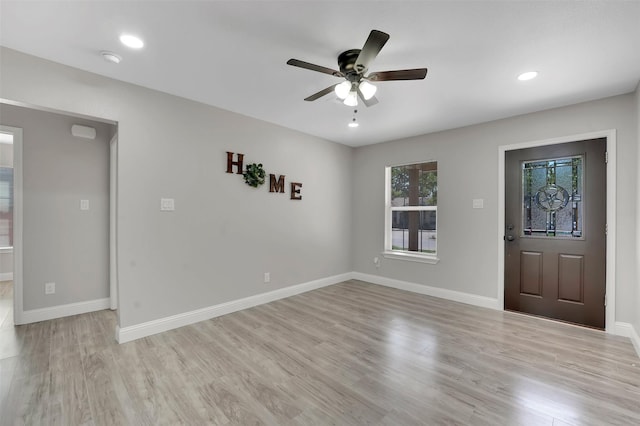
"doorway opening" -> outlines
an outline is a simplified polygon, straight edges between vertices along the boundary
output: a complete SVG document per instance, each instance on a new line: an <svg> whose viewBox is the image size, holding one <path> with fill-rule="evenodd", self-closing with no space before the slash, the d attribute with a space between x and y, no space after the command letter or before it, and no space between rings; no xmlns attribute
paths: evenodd
<svg viewBox="0 0 640 426"><path fill-rule="evenodd" d="M499 302L503 308L602 329L613 334L615 325L615 214L616 198L615 129L591 133L503 146L499 147ZM602 177L592 177L597 161L601 164ZM596 151L589 152L579 141L589 141ZM596 152L599 146L603 152ZM599 256L601 264L596 265Z"/></svg>
<svg viewBox="0 0 640 426"><path fill-rule="evenodd" d="M115 223L116 219L117 122L9 102L2 102L3 122L21 127L2 126L2 133L13 133L14 139L13 261L13 299L13 324L19 325L104 309L117 309L116 295L117 283ZM23 270L23 258L29 261L29 270ZM23 150L29 167L22 167ZM23 143L23 130L29 137L28 144ZM9 294L3 287L2 295Z"/></svg>

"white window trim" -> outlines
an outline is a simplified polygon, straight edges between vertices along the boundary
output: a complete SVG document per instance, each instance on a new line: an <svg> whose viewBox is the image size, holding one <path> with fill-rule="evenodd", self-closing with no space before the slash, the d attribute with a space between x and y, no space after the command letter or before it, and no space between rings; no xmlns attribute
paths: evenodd
<svg viewBox="0 0 640 426"><path fill-rule="evenodd" d="M399 206L395 207L388 205L388 206L391 210L392 211L437 211L437 206Z"/></svg>
<svg viewBox="0 0 640 426"><path fill-rule="evenodd" d="M385 258L399 260L416 262L430 264L437 264L440 260L437 256L425 254L414 254L404 251L385 251L381 253Z"/></svg>
<svg viewBox="0 0 640 426"><path fill-rule="evenodd" d="M389 166L385 167L385 207L384 250L382 253L383 257L390 259L432 264L438 263L440 259L437 256L437 248L435 255L415 252L411 252L396 250L392 250L392 234L391 230L392 220L392 211L437 211L437 206L407 206L391 207L391 190L390 186L391 178L391 168L399 165Z"/></svg>

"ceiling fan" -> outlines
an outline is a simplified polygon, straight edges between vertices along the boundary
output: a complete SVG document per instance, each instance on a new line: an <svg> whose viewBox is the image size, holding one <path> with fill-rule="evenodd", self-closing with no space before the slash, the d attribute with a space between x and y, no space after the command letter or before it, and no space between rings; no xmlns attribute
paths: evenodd
<svg viewBox="0 0 640 426"><path fill-rule="evenodd" d="M370 82L401 80L416 80L425 79L427 72L427 68L374 72L365 76L371 63L376 57L389 38L389 34L376 30L372 30L362 49L352 49L342 52L338 57L339 71L329 68L294 59L287 60L287 64L331 75L345 79L345 81L330 86L304 99L306 101L313 101L334 91L339 98L343 100L344 104L350 106L357 106L359 97L367 107L379 103L375 95L377 87Z"/></svg>

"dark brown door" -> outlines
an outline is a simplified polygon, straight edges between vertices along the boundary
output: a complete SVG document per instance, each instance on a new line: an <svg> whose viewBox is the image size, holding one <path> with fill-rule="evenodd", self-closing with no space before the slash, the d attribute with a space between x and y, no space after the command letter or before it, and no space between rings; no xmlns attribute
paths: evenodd
<svg viewBox="0 0 640 426"><path fill-rule="evenodd" d="M506 152L505 197L505 308L603 329L605 325L606 207L606 139L588 140Z"/></svg>

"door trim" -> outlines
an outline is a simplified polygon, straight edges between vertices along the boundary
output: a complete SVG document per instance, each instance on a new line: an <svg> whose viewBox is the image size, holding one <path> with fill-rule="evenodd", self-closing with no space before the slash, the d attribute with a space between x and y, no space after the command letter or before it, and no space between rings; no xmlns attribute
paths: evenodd
<svg viewBox="0 0 640 426"><path fill-rule="evenodd" d="M616 249L616 190L617 186L616 179L616 129L610 129L588 133L570 135L549 139L532 141L498 146L498 233L497 237L498 253L498 309L505 310L504 280L505 266L504 230L506 225L505 220L505 155L507 151L559 144L589 139L606 138L606 148L608 155L608 161L606 173L607 184L606 205L607 230L606 243L606 296L605 319L605 332L615 335L615 305L616 301L615 294L616 273L615 269Z"/></svg>
<svg viewBox="0 0 640 426"><path fill-rule="evenodd" d="M117 162L118 136L116 132L110 142L110 180L109 199L110 211L109 218L110 222L109 229L109 248L110 252L109 259L110 310L116 310L118 306L118 286L117 263Z"/></svg>
<svg viewBox="0 0 640 426"><path fill-rule="evenodd" d="M13 292L14 324L18 325L23 323L23 267L22 256L23 250L22 246L23 226L23 129L21 128L0 125L0 131L13 134L13 168L14 178L13 183L14 187L13 194Z"/></svg>

